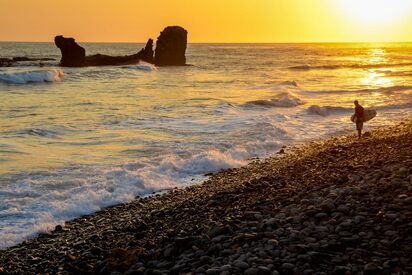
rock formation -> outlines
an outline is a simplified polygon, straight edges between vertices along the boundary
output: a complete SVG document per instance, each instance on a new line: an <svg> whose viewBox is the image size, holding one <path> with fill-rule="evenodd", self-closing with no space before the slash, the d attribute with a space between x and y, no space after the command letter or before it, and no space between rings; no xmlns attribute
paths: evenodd
<svg viewBox="0 0 412 275"><path fill-rule="evenodd" d="M61 35L55 37L55 43L58 48L60 48L62 54L62 58L60 64L62 66L72 67L93 66L117 65L134 64L138 63L139 61L137 54L122 56L112 56L99 54L87 56L84 48L78 45L73 38L65 38Z"/></svg>
<svg viewBox="0 0 412 275"><path fill-rule="evenodd" d="M177 26L169 26L164 29L161 33L157 40L156 45L155 56L154 60L156 65L161 66L165 66L186 65L186 60L185 53L187 45L187 32L184 28Z"/></svg>
<svg viewBox="0 0 412 275"><path fill-rule="evenodd" d="M12 58L0 58L0 67L9 67L14 65L15 63L20 62L28 62L39 61L38 65L41 66L45 65L40 61L52 61L56 59L50 58L43 58L19 57L14 57Z"/></svg>
<svg viewBox="0 0 412 275"><path fill-rule="evenodd" d="M186 65L186 59L185 54L187 46L187 31L183 28L179 26L168 26L162 31L157 39L156 48L155 53L153 50L153 39L148 39L145 47L135 54L123 56L112 56L99 54L87 56L84 48L77 44L74 38L66 38L61 35L54 37L55 45L60 49L62 56L60 62L60 66L71 67L96 66L137 64L141 60L159 66L179 66ZM55 60L51 58L13 57L15 58L0 58L0 67L12 66L15 62L30 61L42 61ZM39 63L40 66L44 64Z"/></svg>
<svg viewBox="0 0 412 275"><path fill-rule="evenodd" d="M25 56L21 57L20 56L18 57L13 57L12 60L14 62L18 62L35 61L53 61L56 59L52 58L39 58L23 57Z"/></svg>
<svg viewBox="0 0 412 275"><path fill-rule="evenodd" d="M138 58L149 63L154 63L154 58L153 43L153 39L149 39L147 43L146 44L145 48L144 48L136 54Z"/></svg>
<svg viewBox="0 0 412 275"><path fill-rule="evenodd" d="M73 38L64 38L64 37L60 35L55 37L55 42L56 46L60 49L62 56L60 63L61 66L73 67L84 66L86 61L86 56L85 49L77 44Z"/></svg>
<svg viewBox="0 0 412 275"><path fill-rule="evenodd" d="M55 45L61 50L62 56L60 64L62 66L72 67L93 66L116 65L137 64L140 60L161 66L171 66L186 65L186 60L185 53L187 45L187 32L184 28L177 26L169 26L163 30L157 40L156 49L155 54L153 50L153 40L149 39L146 44L145 47L135 54L123 56L112 56L99 54L88 56L87 57L85 49L77 44L73 38L66 38L60 35L55 37Z"/></svg>
<svg viewBox="0 0 412 275"><path fill-rule="evenodd" d="M120 56L112 56L99 54L95 54L97 55L86 56L86 59L85 66L99 66L118 65L122 65L135 64L139 63L139 59L136 54L132 55Z"/></svg>
<svg viewBox="0 0 412 275"><path fill-rule="evenodd" d="M14 62L11 59L7 58L0 58L0 67L5 67L12 66L10 65Z"/></svg>

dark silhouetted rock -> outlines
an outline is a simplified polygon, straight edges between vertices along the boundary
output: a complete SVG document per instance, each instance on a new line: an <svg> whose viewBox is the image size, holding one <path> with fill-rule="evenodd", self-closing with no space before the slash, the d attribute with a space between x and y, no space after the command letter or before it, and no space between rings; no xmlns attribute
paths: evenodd
<svg viewBox="0 0 412 275"><path fill-rule="evenodd" d="M168 66L185 65L186 63L185 53L187 45L187 32L184 28L177 26L171 26L165 28L161 33L157 40L156 51L153 51L153 40L149 39L146 44L145 47L135 54L123 56L112 56L99 54L88 56L87 57L85 49L77 44L73 38L66 38L60 35L55 37L55 45L61 50L62 56L60 63L61 66L75 67L90 66L121 65L138 64L140 60L161 66ZM9 64L4 61L2 63L0 59L0 64ZM23 61L27 60L24 58L19 58Z"/></svg>
<svg viewBox="0 0 412 275"><path fill-rule="evenodd" d="M118 65L122 65L135 64L139 63L139 59L137 55L137 54L132 55L120 56L112 56L99 54L95 54L97 55L86 56L86 59L85 66L97 66Z"/></svg>
<svg viewBox="0 0 412 275"><path fill-rule="evenodd" d="M73 38L64 38L64 37L60 35L55 37L55 43L57 47L61 50L62 57L60 63L61 66L74 67L85 66L86 56L85 49L77 44Z"/></svg>
<svg viewBox="0 0 412 275"><path fill-rule="evenodd" d="M139 63L139 59L138 54L129 55L123 56L112 56L99 54L88 56L86 56L85 49L78 45L73 38L65 38L62 36L55 36L55 43L58 48L60 48L62 54L62 58L60 64L62 66L72 67L93 66L120 65L135 64ZM148 53L151 51L143 49L144 53ZM146 46L148 49L150 47Z"/></svg>
<svg viewBox="0 0 412 275"><path fill-rule="evenodd" d="M144 48L140 51L137 54L138 58L142 60L150 63L154 63L154 58L153 43L153 39L149 39L146 44L145 48Z"/></svg>
<svg viewBox="0 0 412 275"><path fill-rule="evenodd" d="M0 67L7 67L12 66L17 62L37 61L52 61L56 59L50 58L40 58L22 57L14 57L12 58L0 58ZM41 66L43 65L41 62L37 65Z"/></svg>
<svg viewBox="0 0 412 275"><path fill-rule="evenodd" d="M156 43L155 58L155 64L161 66L165 66L186 65L186 60L185 53L187 45L187 32L184 28L177 26L169 26L164 29L160 34L158 38Z"/></svg>
<svg viewBox="0 0 412 275"><path fill-rule="evenodd" d="M52 58L39 58L23 57L13 57L13 62L17 62L32 61L53 61L56 59Z"/></svg>
<svg viewBox="0 0 412 275"><path fill-rule="evenodd" d="M14 61L8 58L0 58L0 67L6 67L11 66L11 65L13 62Z"/></svg>

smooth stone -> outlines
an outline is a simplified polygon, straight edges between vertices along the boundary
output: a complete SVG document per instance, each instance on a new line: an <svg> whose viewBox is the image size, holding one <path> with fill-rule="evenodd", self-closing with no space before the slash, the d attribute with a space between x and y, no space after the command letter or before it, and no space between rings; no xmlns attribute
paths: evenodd
<svg viewBox="0 0 412 275"><path fill-rule="evenodd" d="M172 256L175 251L176 253L176 248L174 247L168 247L170 248L166 248L163 253L164 257L168 258Z"/></svg>
<svg viewBox="0 0 412 275"><path fill-rule="evenodd" d="M279 245L279 242L277 240L273 239L269 239L267 242L272 245L276 247L280 246Z"/></svg>
<svg viewBox="0 0 412 275"><path fill-rule="evenodd" d="M206 269L206 274L209 275L213 275L221 273L219 272L221 271L217 268L211 268L207 270Z"/></svg>
<svg viewBox="0 0 412 275"><path fill-rule="evenodd" d="M259 271L259 269L252 267L253 268L249 268L244 271L244 274L247 275L257 275Z"/></svg>
<svg viewBox="0 0 412 275"><path fill-rule="evenodd" d="M294 264L290 263L283 263L282 265L282 269L292 269L296 266Z"/></svg>
<svg viewBox="0 0 412 275"><path fill-rule="evenodd" d="M197 273L205 273L206 271L203 267L199 267L194 271Z"/></svg>
<svg viewBox="0 0 412 275"><path fill-rule="evenodd" d="M397 232L392 230L388 230L384 232L385 236L393 236L397 235Z"/></svg>
<svg viewBox="0 0 412 275"><path fill-rule="evenodd" d="M234 266L239 268L243 270L249 268L249 264L246 263L246 262L238 260L234 261L233 264Z"/></svg>
<svg viewBox="0 0 412 275"><path fill-rule="evenodd" d="M226 249L222 250L221 254L222 256L226 256L231 255L235 253L232 249Z"/></svg>
<svg viewBox="0 0 412 275"><path fill-rule="evenodd" d="M258 266L259 271L265 274L269 274L270 272L270 268L269 268L265 266Z"/></svg>
<svg viewBox="0 0 412 275"><path fill-rule="evenodd" d="M370 272L378 270L380 268L374 263L369 263L364 266L364 271Z"/></svg>
<svg viewBox="0 0 412 275"><path fill-rule="evenodd" d="M63 231L63 227L60 225L56 225L55 227L55 231L58 232L62 232Z"/></svg>
<svg viewBox="0 0 412 275"><path fill-rule="evenodd" d="M276 225L277 219L275 218L272 218L268 219L265 223L266 226L271 226Z"/></svg>
<svg viewBox="0 0 412 275"><path fill-rule="evenodd" d="M201 256L200 258L200 262L204 264L212 263L213 261L212 257L208 256Z"/></svg>
<svg viewBox="0 0 412 275"><path fill-rule="evenodd" d="M223 271L230 271L232 268L232 266L228 264L226 265L224 265L220 267L220 271L222 272Z"/></svg>
<svg viewBox="0 0 412 275"><path fill-rule="evenodd" d="M212 237L212 238L217 236L220 235L221 235L227 232L227 229L225 227L221 226L215 226L211 228L207 233L208 236Z"/></svg>
<svg viewBox="0 0 412 275"><path fill-rule="evenodd" d="M407 204L412 204L412 196L410 197L409 197L403 200L404 203ZM412 185L412 180L411 183Z"/></svg>

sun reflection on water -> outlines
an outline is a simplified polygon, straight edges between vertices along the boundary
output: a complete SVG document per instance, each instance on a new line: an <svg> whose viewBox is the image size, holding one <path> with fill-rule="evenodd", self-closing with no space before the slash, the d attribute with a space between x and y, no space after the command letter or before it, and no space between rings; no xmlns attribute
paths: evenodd
<svg viewBox="0 0 412 275"><path fill-rule="evenodd" d="M370 49L368 53L368 62L371 64L377 64L384 63L386 60L386 53L385 49L375 48L371 49Z"/></svg>
<svg viewBox="0 0 412 275"><path fill-rule="evenodd" d="M371 69L366 71L364 75L361 79L361 84L365 85L369 88L383 87L387 87L394 84L391 79L385 77L385 73L380 70ZM385 49L378 48L374 48L369 50L366 60L368 64L385 64L388 62Z"/></svg>
<svg viewBox="0 0 412 275"><path fill-rule="evenodd" d="M365 76L361 79L361 83L368 86L369 87L373 88L374 87L387 87L391 85L392 85L393 81L391 79L387 78L386 78L384 73L379 73L374 70L369 70L371 71L366 71Z"/></svg>

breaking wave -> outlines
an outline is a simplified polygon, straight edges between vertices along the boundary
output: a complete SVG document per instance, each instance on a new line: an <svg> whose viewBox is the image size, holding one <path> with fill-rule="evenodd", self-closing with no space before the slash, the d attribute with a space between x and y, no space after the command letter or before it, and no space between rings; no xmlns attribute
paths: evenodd
<svg viewBox="0 0 412 275"><path fill-rule="evenodd" d="M295 95L291 93L287 92L279 94L277 96L271 99L267 100L259 100L247 102L245 105L248 106L253 105L265 107L294 107L305 104L304 103L304 101Z"/></svg>
<svg viewBox="0 0 412 275"><path fill-rule="evenodd" d="M326 116L334 114L348 112L352 110L352 108L348 108L335 106L326 106L310 105L312 106L308 107L307 112L310 114L324 116Z"/></svg>
<svg viewBox="0 0 412 275"><path fill-rule="evenodd" d="M141 64L133 65L124 66L121 68L130 69L144 71L157 71L157 69L154 65L147 63L139 63Z"/></svg>
<svg viewBox="0 0 412 275"><path fill-rule="evenodd" d="M0 81L8 83L19 84L35 83L48 82L56 82L61 80L64 74L62 70L58 69L51 69L46 71L30 71L22 72L4 73L0 73Z"/></svg>
<svg viewBox="0 0 412 275"><path fill-rule="evenodd" d="M2 233L0 239L0 249L10 246L34 236L40 232L50 231L58 224L62 224L66 221L82 215L93 213L103 208L120 203L132 201L137 196L145 196L156 192L160 192L194 183L193 179L200 181L204 178L204 174L229 168L242 166L249 162L254 157L275 152L282 146L279 139L287 135L286 131L271 124L257 125L266 129L259 139L229 146L225 142L216 148L198 152L186 151L187 157L182 157L176 152L161 156L155 159L147 158L142 158L137 161L117 166L93 165L75 165L60 169L25 175L24 179L18 180L13 184L0 189L0 198L2 202L0 209L0 226Z"/></svg>

